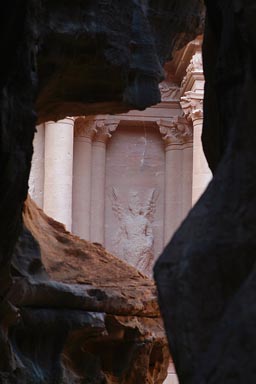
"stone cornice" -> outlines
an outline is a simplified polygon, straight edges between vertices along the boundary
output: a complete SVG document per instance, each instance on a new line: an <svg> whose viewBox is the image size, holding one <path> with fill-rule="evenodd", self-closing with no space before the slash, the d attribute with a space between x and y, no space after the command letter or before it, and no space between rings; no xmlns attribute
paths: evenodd
<svg viewBox="0 0 256 384"><path fill-rule="evenodd" d="M183 110L186 118L189 120L195 121L195 120L204 118L203 117L203 96L204 98L203 92L197 92L189 91L185 93L185 96L181 97L181 99L180 103Z"/></svg>
<svg viewBox="0 0 256 384"><path fill-rule="evenodd" d="M163 119L158 122L159 129L161 134L163 135L163 139L167 147L178 146L184 146L185 144L192 143L193 139L193 129L192 124L188 122L186 118L182 117L176 117L171 119L165 120Z"/></svg>

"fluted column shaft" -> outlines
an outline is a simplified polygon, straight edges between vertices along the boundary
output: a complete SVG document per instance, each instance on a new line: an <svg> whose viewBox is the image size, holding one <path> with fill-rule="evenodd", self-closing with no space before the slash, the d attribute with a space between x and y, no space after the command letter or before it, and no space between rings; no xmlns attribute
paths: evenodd
<svg viewBox="0 0 256 384"><path fill-rule="evenodd" d="M164 243L167 244L174 233L180 224L182 219L182 160L183 154L181 148L178 148L171 145L166 145L165 150L165 209L164 232Z"/></svg>
<svg viewBox="0 0 256 384"><path fill-rule="evenodd" d="M44 192L44 210L46 214L61 222L66 226L67 230L71 230L72 218L72 186L73 164L73 136L74 118L67 118L56 122L49 122L45 123L45 169Z"/></svg>
<svg viewBox="0 0 256 384"><path fill-rule="evenodd" d="M196 51L191 60L190 64L187 69L187 73L183 81L183 85L181 101L181 105L188 120L192 121L193 125L193 168L192 191L192 205L194 205L206 188L212 176L211 172L209 168L204 154L201 140L203 123L203 109L204 87L204 79L202 62L201 45L200 40Z"/></svg>
<svg viewBox="0 0 256 384"><path fill-rule="evenodd" d="M191 190L192 192L191 175L186 180L187 172L185 167L189 166L189 169L192 169L192 165L188 164L191 160L192 142L192 129L186 120L186 119L178 117L168 121L161 120L159 123L160 131L163 135L163 139L165 143L165 207L164 230L164 243L167 244L172 236L179 226L191 207Z"/></svg>
<svg viewBox="0 0 256 384"><path fill-rule="evenodd" d="M99 243L104 245L104 222L105 206L104 202L105 198L105 170L106 148L106 142L97 140L93 142L92 163L92 167L93 171L92 178L92 184L91 207L91 241Z"/></svg>
<svg viewBox="0 0 256 384"><path fill-rule="evenodd" d="M92 242L96 242L104 245L105 229L105 193L106 171L106 148L107 140L111 137L111 133L117 128L118 122L100 121L102 122L97 122L96 133L93 143L92 152L92 172L91 207L91 213L90 238Z"/></svg>
<svg viewBox="0 0 256 384"><path fill-rule="evenodd" d="M183 187L182 192L183 199L182 211L183 209L182 220L186 217L192 206L192 190L193 168L193 143L191 142L184 145L183 150L183 183L182 182Z"/></svg>
<svg viewBox="0 0 256 384"><path fill-rule="evenodd" d="M92 163L92 139L95 132L95 127L94 122L85 118L78 118L75 122L74 149L73 178L73 220L72 229L73 233L86 240L90 240L90 218L91 196L91 185Z"/></svg>
<svg viewBox="0 0 256 384"><path fill-rule="evenodd" d="M203 122L203 118L193 118L194 136L193 159L193 171L192 194L192 205L194 205L206 188L210 181L212 177L208 164L203 151L202 140L201 141Z"/></svg>
<svg viewBox="0 0 256 384"><path fill-rule="evenodd" d="M181 99L181 104L186 115L188 119L192 121L193 125L193 168L192 191L192 205L194 205L202 194L203 193L212 177L212 175L203 151L202 140L201 141L203 122L203 91L192 92L194 91L188 91Z"/></svg>

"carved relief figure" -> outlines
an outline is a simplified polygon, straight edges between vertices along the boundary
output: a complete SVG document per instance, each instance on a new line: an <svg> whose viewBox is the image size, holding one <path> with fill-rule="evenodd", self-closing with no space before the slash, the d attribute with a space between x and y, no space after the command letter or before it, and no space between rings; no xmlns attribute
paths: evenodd
<svg viewBox="0 0 256 384"><path fill-rule="evenodd" d="M154 240L153 233L152 224L156 206L157 194L156 189L150 190L145 204L142 204L139 197L138 192L134 191L130 192L129 200L127 207L120 203L117 190L113 186L112 191L113 210L117 217L120 224L120 228L116 235L115 244L117 249L117 253L123 260L137 268L141 272L151 277L154 258L153 251L153 244Z"/></svg>
<svg viewBox="0 0 256 384"><path fill-rule="evenodd" d="M173 83L165 81L164 81L159 84L159 89L161 93L161 101L170 101L179 100L180 98L180 87Z"/></svg>

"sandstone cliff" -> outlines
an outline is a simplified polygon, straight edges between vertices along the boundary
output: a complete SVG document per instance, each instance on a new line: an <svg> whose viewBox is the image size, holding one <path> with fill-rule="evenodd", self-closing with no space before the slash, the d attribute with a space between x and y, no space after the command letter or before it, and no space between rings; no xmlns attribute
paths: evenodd
<svg viewBox="0 0 256 384"><path fill-rule="evenodd" d="M14 380L19 383L61 383L153 383L158 384L162 383L166 375L169 358L168 346L158 308L154 282L142 275L133 268L105 251L103 247L89 243L67 232L63 225L46 216L28 196L24 209L23 218L24 228L16 247L12 265L14 282L6 298L19 309L19 315L13 312L12 326L9 332L10 341L8 359L16 368L8 380ZM0 377L3 381L4 376L0 372Z"/></svg>

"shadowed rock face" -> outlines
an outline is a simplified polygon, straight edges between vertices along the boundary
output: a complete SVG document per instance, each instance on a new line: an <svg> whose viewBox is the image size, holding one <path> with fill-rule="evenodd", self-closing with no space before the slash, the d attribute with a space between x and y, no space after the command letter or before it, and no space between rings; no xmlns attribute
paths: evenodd
<svg viewBox="0 0 256 384"><path fill-rule="evenodd" d="M103 247L89 243L67 232L63 225L48 217L28 198L24 208L23 220L24 228L15 249L12 266L13 284L6 298L18 308L20 316L9 330L10 343L9 358L18 369L13 373L14 380L18 383L118 383L132 384L136 382L161 384L165 378L169 361L168 346L157 303L156 291L153 281L142 275L135 269L105 251Z"/></svg>
<svg viewBox="0 0 256 384"><path fill-rule="evenodd" d="M179 48L201 31L202 23L203 7L200 1L186 1L182 3L174 1L144 1L128 0L123 3L119 0L109 1L89 1L83 2L76 0L72 1L72 8L67 1L59 2L44 0L42 4L40 25L42 32L39 47L38 61L39 77L39 93L37 99L37 109L39 113L39 119L44 121L78 115L118 112L123 112L132 108L143 109L148 106L160 102L160 93L157 85L163 78L163 71L162 66L174 48Z"/></svg>
<svg viewBox="0 0 256 384"><path fill-rule="evenodd" d="M37 111L39 121L55 119L68 115L80 115L96 113L112 113L135 108L141 109L159 101L158 83L162 78L162 65L171 51L199 33L202 10L201 0L185 0L182 5L175 1L83 1L10 0L0 4L0 38L2 54L0 76L0 171L1 178L0 199L0 352L0 382L5 384L94 383L162 383L166 368L167 352L152 283L127 266L115 266L116 259L93 246L85 252L80 251L86 246L63 232L63 228L50 223L35 214L33 224L22 227L22 211L27 192L32 153L32 143L35 127ZM105 276L104 285L95 277L100 275ZM37 218L45 231L36 228ZM93 263L99 256L101 261L97 268ZM39 243L32 236L28 228L33 232ZM118 279L126 284L116 284ZM110 275L116 270L118 275ZM19 241L14 249L19 234Z"/></svg>
<svg viewBox="0 0 256 384"><path fill-rule="evenodd" d="M214 174L213 180L202 197L192 210L165 250L155 266L155 276L158 288L160 304L168 334L170 346L181 383L191 384L244 383L254 383L256 379L255 363L256 345L255 319L256 311L254 300L255 295L256 209L255 181L256 175L255 138L255 103L256 75L255 71L256 37L255 29L256 7L254 1L206 1L208 8L204 47L204 64L206 80L204 112L205 117L203 139L206 155Z"/></svg>

